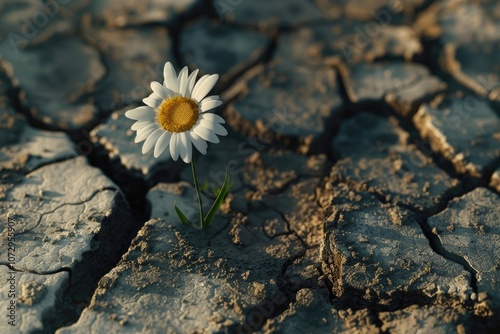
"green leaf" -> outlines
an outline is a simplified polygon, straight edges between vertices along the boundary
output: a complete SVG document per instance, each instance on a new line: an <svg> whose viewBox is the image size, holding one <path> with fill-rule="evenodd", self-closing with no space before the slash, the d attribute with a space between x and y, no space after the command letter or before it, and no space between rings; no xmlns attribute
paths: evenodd
<svg viewBox="0 0 500 334"><path fill-rule="evenodd" d="M223 184L218 192L217 196L209 211L205 217L202 226L204 228L209 227L214 219L217 212L229 191L232 184L233 183L229 183L228 174L227 167Z"/></svg>
<svg viewBox="0 0 500 334"><path fill-rule="evenodd" d="M190 224L189 220L187 218L178 207L174 204L174 208L179 218L183 224L188 225Z"/></svg>
<svg viewBox="0 0 500 334"><path fill-rule="evenodd" d="M220 187L212 189L212 193L214 197L217 197L220 193L222 191L223 187Z"/></svg>
<svg viewBox="0 0 500 334"><path fill-rule="evenodd" d="M200 188L200 191L205 191L207 190L209 186L208 182L204 182L199 188Z"/></svg>
<svg viewBox="0 0 500 334"><path fill-rule="evenodd" d="M216 197L217 197L223 189L224 184L223 186L219 187L213 189L212 192L215 198ZM234 182L234 180L229 180L228 184L227 185L228 190L233 186ZM227 193L226 194L227 196Z"/></svg>

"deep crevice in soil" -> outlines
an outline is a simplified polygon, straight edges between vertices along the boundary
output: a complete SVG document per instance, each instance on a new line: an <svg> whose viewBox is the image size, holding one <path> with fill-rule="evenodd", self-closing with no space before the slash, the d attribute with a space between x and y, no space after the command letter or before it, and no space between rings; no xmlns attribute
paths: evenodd
<svg viewBox="0 0 500 334"><path fill-rule="evenodd" d="M64 294L62 303L58 308L57 317L46 318L44 329L46 333L53 332L58 328L68 326L76 322L84 308L88 306L100 279L116 267L122 256L127 252L132 241L149 217L149 211L146 201L146 195L148 188L144 180L130 175L117 174L112 168L112 164L117 164L109 159L107 153L103 148L93 145L87 157L90 165L99 169L108 177L119 186L123 193L122 203L117 205L117 210L124 213L117 212L118 217L114 217L115 224L103 224L103 229L107 230L99 233L107 235L119 235L118 239L113 242L101 241L98 235L95 239L95 250L85 254L83 259L75 266L68 290ZM112 230L117 228L123 229L120 231ZM64 316L60 316L61 312Z"/></svg>
<svg viewBox="0 0 500 334"><path fill-rule="evenodd" d="M127 232L133 228L128 208L128 204L122 194L117 192L111 217L106 216L102 217L101 225L101 229L92 241L90 250L84 254L82 260L77 263L71 270L69 285L63 294L60 301L55 305L55 311L45 316L43 322L44 322L43 333L52 333L58 328L70 325L77 321L84 308L88 305L93 294L97 286L98 281L114 267L128 247L127 242L129 238ZM116 220L123 223L121 230L116 231Z"/></svg>
<svg viewBox="0 0 500 334"><path fill-rule="evenodd" d="M441 256L446 259L461 265L463 266L465 270L469 272L471 276L470 285L472 289L476 293L478 293L477 282L477 272L469 263L465 258L461 256L448 251L442 244L438 236L434 234L427 223L427 219L417 219L423 233L428 240L429 244L433 251Z"/></svg>

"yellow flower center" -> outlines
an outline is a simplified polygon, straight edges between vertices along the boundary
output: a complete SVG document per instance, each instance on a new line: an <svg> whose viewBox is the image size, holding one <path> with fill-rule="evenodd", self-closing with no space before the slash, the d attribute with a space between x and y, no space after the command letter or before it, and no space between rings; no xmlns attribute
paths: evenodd
<svg viewBox="0 0 500 334"><path fill-rule="evenodd" d="M165 99L157 108L157 121L165 130L178 133L186 131L192 128L197 121L199 114L199 109L197 103L192 99L185 97L179 96Z"/></svg>

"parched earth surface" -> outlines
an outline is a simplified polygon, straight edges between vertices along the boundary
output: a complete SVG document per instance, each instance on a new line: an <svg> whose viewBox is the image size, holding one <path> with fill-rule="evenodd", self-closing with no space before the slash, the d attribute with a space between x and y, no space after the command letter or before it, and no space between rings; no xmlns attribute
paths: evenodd
<svg viewBox="0 0 500 334"><path fill-rule="evenodd" d="M215 0L149 1L115 0L4 0L0 2L0 275L0 333L459 333L497 333L500 329L500 2L493 0ZM133 143L132 122L123 115L150 93L149 82L160 79L165 61L221 76L215 90L225 103L216 111L226 118L229 135L208 148L208 154L197 158L205 203L210 204L227 168L233 184L212 226L205 230L181 224L172 206L178 205L192 221L197 221L196 197L189 166L166 155L156 159Z"/></svg>

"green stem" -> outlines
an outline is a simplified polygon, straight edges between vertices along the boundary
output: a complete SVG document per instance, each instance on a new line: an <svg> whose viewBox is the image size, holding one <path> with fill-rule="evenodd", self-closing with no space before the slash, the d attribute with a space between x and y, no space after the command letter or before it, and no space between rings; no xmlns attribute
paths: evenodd
<svg viewBox="0 0 500 334"><path fill-rule="evenodd" d="M200 218L200 225L203 229L203 221L204 217L202 201L200 190L198 182L194 157L193 156L191 163L193 177L195 189L196 189L197 197L199 206Z"/></svg>

